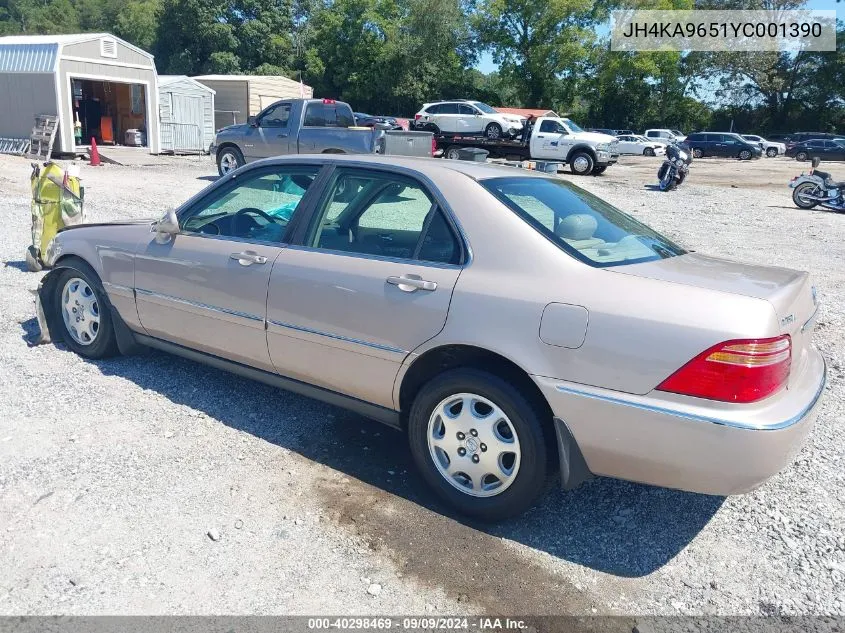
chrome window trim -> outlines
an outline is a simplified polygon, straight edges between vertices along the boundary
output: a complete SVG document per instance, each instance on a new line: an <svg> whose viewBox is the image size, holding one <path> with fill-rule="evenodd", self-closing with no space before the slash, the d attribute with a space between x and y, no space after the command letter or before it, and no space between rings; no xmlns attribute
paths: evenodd
<svg viewBox="0 0 845 633"><path fill-rule="evenodd" d="M293 330L317 335L380 350L405 355L408 351L390 346L352 338L296 325L289 323L272 320L268 320L268 324L281 328Z"/></svg>
<svg viewBox="0 0 845 633"><path fill-rule="evenodd" d="M243 238L230 236L210 234L206 234L190 231L180 231L179 235L182 235L188 237L193 237L214 239L222 241L234 242L244 244L250 244L266 246L276 248L286 248L288 243L279 241L279 242L263 240Z"/></svg>
<svg viewBox="0 0 845 633"><path fill-rule="evenodd" d="M194 301L174 296L156 292L141 288L136 288L135 291L138 294L164 299L177 303L237 317L256 322L264 322L264 317L252 314L212 305Z"/></svg>
<svg viewBox="0 0 845 633"><path fill-rule="evenodd" d="M348 251L343 251L319 247L313 247L302 245L287 245L286 249L318 253L337 256L346 256L364 259L409 265L420 266L432 268L460 270L466 266L458 264L449 264L417 259L402 258L380 255L365 254Z"/></svg>
<svg viewBox="0 0 845 633"><path fill-rule="evenodd" d="M695 422L700 422L744 430L768 431L786 429L800 422L817 404L825 388L827 381L826 363L823 358L824 367L822 379L815 394L808 404L798 413L786 420L772 424L754 424L690 413L678 409L653 405L624 398L595 393L563 385L556 385L556 391L636 408L654 413L668 415Z"/></svg>

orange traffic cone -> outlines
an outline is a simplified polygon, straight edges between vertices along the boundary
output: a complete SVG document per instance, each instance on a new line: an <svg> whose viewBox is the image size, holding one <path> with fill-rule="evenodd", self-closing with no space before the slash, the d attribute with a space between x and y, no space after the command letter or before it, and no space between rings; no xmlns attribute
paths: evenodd
<svg viewBox="0 0 845 633"><path fill-rule="evenodd" d="M95 139L94 137L91 138L90 161L90 166L97 166L101 165L101 162Z"/></svg>

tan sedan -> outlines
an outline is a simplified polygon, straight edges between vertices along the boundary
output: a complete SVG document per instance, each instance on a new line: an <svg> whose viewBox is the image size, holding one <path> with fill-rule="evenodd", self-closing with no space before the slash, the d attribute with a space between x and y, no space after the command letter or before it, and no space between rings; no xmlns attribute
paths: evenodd
<svg viewBox="0 0 845 633"><path fill-rule="evenodd" d="M464 513L493 520L523 511L535 502L549 473L557 468L564 488L597 474L716 495L747 492L790 463L811 427L825 380L825 362L810 342L818 303L806 272L736 263L688 252L598 198L565 181L518 170L466 162L334 155L279 158L256 162L227 175L157 222L85 225L60 232L46 254L52 268L39 291L42 327L83 357L98 358L150 345L341 406L407 431L416 464L437 494Z"/></svg>

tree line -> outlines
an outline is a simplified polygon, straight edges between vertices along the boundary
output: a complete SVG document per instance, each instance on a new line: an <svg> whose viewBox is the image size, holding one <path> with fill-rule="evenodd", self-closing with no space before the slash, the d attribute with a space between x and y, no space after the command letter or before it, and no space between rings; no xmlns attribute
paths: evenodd
<svg viewBox="0 0 845 633"><path fill-rule="evenodd" d="M702 129L772 132L845 130L845 29L839 24L836 53L745 53L611 52L607 35L595 27L607 22L611 10L621 5L648 8L797 8L806 0L0 0L0 35L108 31L154 54L161 74L281 74L314 86L315 94L349 101L357 111L411 116L423 102L447 98L476 98L497 106L549 108L572 116L580 125L641 130L648 127L670 127L687 131ZM491 55L499 70L486 75L475 68L482 54Z"/></svg>

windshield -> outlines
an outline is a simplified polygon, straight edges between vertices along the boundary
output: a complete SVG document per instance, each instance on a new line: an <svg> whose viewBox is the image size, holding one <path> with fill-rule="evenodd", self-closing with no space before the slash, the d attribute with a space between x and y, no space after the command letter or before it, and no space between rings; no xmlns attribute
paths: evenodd
<svg viewBox="0 0 845 633"><path fill-rule="evenodd" d="M473 102L473 106L474 105L483 112L487 114L495 114L498 112L490 106L484 103L480 102Z"/></svg>
<svg viewBox="0 0 845 633"><path fill-rule="evenodd" d="M562 118L561 120L571 131L576 133L581 132L585 131L572 121L566 118Z"/></svg>
<svg viewBox="0 0 845 633"><path fill-rule="evenodd" d="M596 267L605 267L659 260L683 254L684 250L656 232L597 197L568 182L554 179L522 177L517 176L482 180L480 184L544 236L577 259Z"/></svg>
<svg viewBox="0 0 845 633"><path fill-rule="evenodd" d="M672 133L676 136L685 136L681 131L675 130L671 130Z"/></svg>

